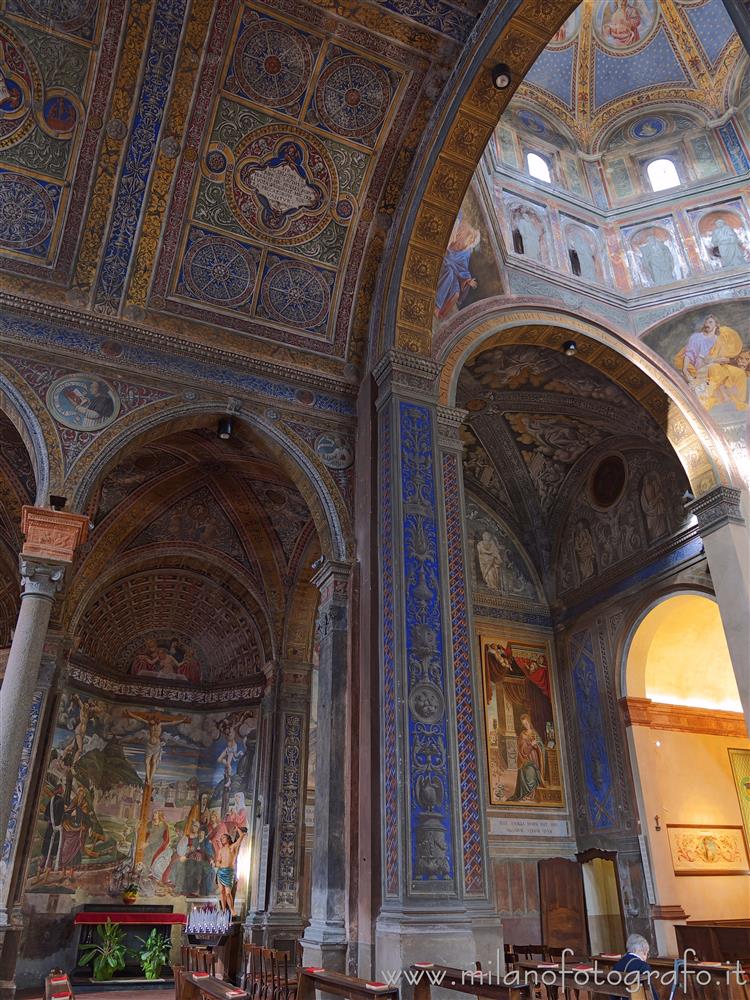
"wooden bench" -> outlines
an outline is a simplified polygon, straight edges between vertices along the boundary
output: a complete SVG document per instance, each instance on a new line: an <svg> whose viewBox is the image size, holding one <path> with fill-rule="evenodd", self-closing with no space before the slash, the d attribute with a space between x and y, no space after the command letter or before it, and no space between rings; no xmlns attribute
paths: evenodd
<svg viewBox="0 0 750 1000"><path fill-rule="evenodd" d="M449 990L491 1000L532 1000L533 994L526 985L507 986L497 982L498 976L483 974L479 971L473 972L452 967L433 964L428 967L412 966L410 970L413 977L422 972L414 986L414 1000L430 1000L433 985L440 990Z"/></svg>
<svg viewBox="0 0 750 1000"><path fill-rule="evenodd" d="M750 1000L750 972L746 973L749 985L744 985L732 974L737 968L730 964L720 964L698 961L687 963L686 971L677 978L680 986L676 993L677 1000ZM675 959L656 956L648 959L648 963L656 974L653 984L655 992L659 1000L669 1000ZM603 969L611 968L616 959L599 956L596 960ZM698 972L711 975L711 983L704 985L698 982ZM667 982L659 982L664 975L668 977Z"/></svg>
<svg viewBox="0 0 750 1000"><path fill-rule="evenodd" d="M399 1000L399 990L397 986L388 986L374 990L368 987L368 981L348 976L342 973L330 972L316 968L299 966L297 970L297 1000L315 1000L316 991L348 998L352 1000L371 1000L375 997L385 1000Z"/></svg>
<svg viewBox="0 0 750 1000"><path fill-rule="evenodd" d="M628 997L632 1000L652 1000L647 984L643 984L634 989L624 984L620 985L603 982L583 982L587 968L578 966L590 966L594 972L594 961L586 962L577 959L572 963L566 960L564 972L549 963L519 962L519 971L527 974L527 983L531 986L542 985L548 996L552 998L562 995L579 997L583 994L591 998ZM612 968L599 964L599 980L603 979ZM577 981L576 974L580 977Z"/></svg>
<svg viewBox="0 0 750 1000"><path fill-rule="evenodd" d="M234 986L230 983L210 975L183 970L180 975L181 983L181 995L184 1000L249 1000L249 995L245 990Z"/></svg>

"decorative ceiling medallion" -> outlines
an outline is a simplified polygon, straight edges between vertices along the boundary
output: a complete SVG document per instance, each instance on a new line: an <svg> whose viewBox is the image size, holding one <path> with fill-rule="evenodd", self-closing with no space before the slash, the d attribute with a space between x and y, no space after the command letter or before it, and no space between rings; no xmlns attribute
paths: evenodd
<svg viewBox="0 0 750 1000"><path fill-rule="evenodd" d="M28 49L6 24L0 24L0 149L5 149L19 142L29 134L35 123L33 111L42 104L42 83L38 68Z"/></svg>
<svg viewBox="0 0 750 1000"><path fill-rule="evenodd" d="M234 60L234 67L239 85L248 97L265 107L283 108L296 103L304 94L311 77L312 55L309 44L303 35L284 24L263 19L248 29L239 40Z"/></svg>
<svg viewBox="0 0 750 1000"><path fill-rule="evenodd" d="M250 254L239 244L232 240L210 235L193 243L185 257L183 268L185 282L196 298L227 306L237 305L249 298L253 290L256 274L256 266Z"/></svg>
<svg viewBox="0 0 750 1000"><path fill-rule="evenodd" d="M316 439L314 447L316 453L327 467L336 470L342 470L351 466L354 460L354 451L351 442L342 434L331 432L323 432Z"/></svg>
<svg viewBox="0 0 750 1000"><path fill-rule="evenodd" d="M338 198L338 180L334 163L325 147L298 129L279 124L264 127L250 133L236 151L234 164L228 165L225 178L225 190L234 216L244 229L256 238L280 246L294 246L308 242L320 233L330 222L332 205L336 205Z"/></svg>
<svg viewBox="0 0 750 1000"><path fill-rule="evenodd" d="M115 389L100 377L79 373L58 378L48 389L46 398L47 408L56 421L66 427L79 431L95 432L103 429L115 421L120 411L120 399Z"/></svg>
<svg viewBox="0 0 750 1000"><path fill-rule="evenodd" d="M657 0L607 0L594 6L594 30L598 39L604 47L612 51L632 50L648 39L652 34L656 26L659 14Z"/></svg>
<svg viewBox="0 0 750 1000"><path fill-rule="evenodd" d="M657 116L648 116L639 119L630 125L627 130L628 135L633 139L637 141L642 141L656 138L664 133L668 127L668 123L664 118Z"/></svg>
<svg viewBox="0 0 750 1000"><path fill-rule="evenodd" d="M0 247L12 250L29 250L42 244L49 236L52 230L54 219L54 206L51 198L40 182L9 172L0 174Z"/></svg>
<svg viewBox="0 0 750 1000"><path fill-rule="evenodd" d="M89 24L96 10L98 0L16 0L16 4L21 11L38 23L42 23L49 28L55 28L73 34Z"/></svg>
<svg viewBox="0 0 750 1000"><path fill-rule="evenodd" d="M281 260L270 267L266 272L261 290L261 298L264 309L270 319L302 329L312 330L325 322L330 306L330 289L323 272L303 262Z"/></svg>
<svg viewBox="0 0 750 1000"><path fill-rule="evenodd" d="M622 496L625 490L628 478L627 464L622 456L616 452L606 456L597 463L591 475L589 486L589 493L592 504L600 510L607 510L616 504Z"/></svg>
<svg viewBox="0 0 750 1000"><path fill-rule="evenodd" d="M390 100L390 87L387 74L380 66L355 56L343 56L332 61L322 73L315 91L316 109L324 125L332 131L351 138L363 138L378 128L384 120Z"/></svg>

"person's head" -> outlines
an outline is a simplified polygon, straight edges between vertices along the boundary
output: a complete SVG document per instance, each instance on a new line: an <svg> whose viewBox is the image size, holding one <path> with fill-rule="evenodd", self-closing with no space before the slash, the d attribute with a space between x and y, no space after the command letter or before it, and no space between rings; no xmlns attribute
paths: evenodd
<svg viewBox="0 0 750 1000"><path fill-rule="evenodd" d="M196 836L200 831L200 824L196 819L191 823L190 830L190 835Z"/></svg>
<svg viewBox="0 0 750 1000"><path fill-rule="evenodd" d="M718 332L719 323L715 314L710 314L706 316L703 325L703 331L709 334L714 334Z"/></svg>
<svg viewBox="0 0 750 1000"><path fill-rule="evenodd" d="M530 716L528 714L523 714L520 719L521 724L525 730L530 730L532 727Z"/></svg>
<svg viewBox="0 0 750 1000"><path fill-rule="evenodd" d="M221 842L222 846L229 846L232 842L230 836L225 832L221 837Z"/></svg>
<svg viewBox="0 0 750 1000"><path fill-rule="evenodd" d="M101 388L101 384L97 381L92 381L90 387L90 392L92 396L96 396L100 394Z"/></svg>
<svg viewBox="0 0 750 1000"><path fill-rule="evenodd" d="M62 783L58 783L54 789L54 793L55 795L59 795L63 794L64 790L64 787Z"/></svg>
<svg viewBox="0 0 750 1000"><path fill-rule="evenodd" d="M645 961L648 956L650 948L649 942L641 935L633 933L627 938L626 945L626 951L639 957Z"/></svg>

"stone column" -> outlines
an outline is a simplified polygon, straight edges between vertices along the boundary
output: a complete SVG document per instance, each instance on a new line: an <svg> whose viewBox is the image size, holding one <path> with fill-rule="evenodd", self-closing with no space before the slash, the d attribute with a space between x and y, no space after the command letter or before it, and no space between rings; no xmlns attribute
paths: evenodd
<svg viewBox="0 0 750 1000"><path fill-rule="evenodd" d="M19 615L0 692L0 844L4 841L33 701L46 634L55 595L62 587L66 567L72 562L76 547L86 539L89 519L81 515L25 506L22 510L22 530L26 538L20 558L20 570L23 590Z"/></svg>
<svg viewBox="0 0 750 1000"><path fill-rule="evenodd" d="M438 367L430 361L392 350L374 372L378 383L381 602L382 624L382 694L383 902L376 929L377 976L406 967L413 961L434 961L469 969L477 958L495 971L498 951L502 954L502 931L493 904L488 880L483 773L478 750L481 728L466 584L459 430L462 414L436 405Z"/></svg>
<svg viewBox="0 0 750 1000"><path fill-rule="evenodd" d="M289 662L281 665L272 718L271 732L273 737L270 756L271 788L265 821L270 827L269 855L265 861L268 873L267 908L261 913L256 909L251 918L254 939L269 947L289 948L300 936L303 929L301 889L302 873L304 811L307 771L307 743L310 709L311 664Z"/></svg>
<svg viewBox="0 0 750 1000"><path fill-rule="evenodd" d="M316 782L314 833L312 861L311 919L302 940L305 964L320 966L332 971L345 971L347 939L345 921L346 893L346 779L346 721L349 636L348 632L350 568L348 564L327 560L312 581L321 591L318 615L319 650Z"/></svg>
<svg viewBox="0 0 750 1000"><path fill-rule="evenodd" d="M741 511L743 495L740 490L727 487L717 487L685 505L688 511L696 516L708 563L747 724L750 732L750 531Z"/></svg>

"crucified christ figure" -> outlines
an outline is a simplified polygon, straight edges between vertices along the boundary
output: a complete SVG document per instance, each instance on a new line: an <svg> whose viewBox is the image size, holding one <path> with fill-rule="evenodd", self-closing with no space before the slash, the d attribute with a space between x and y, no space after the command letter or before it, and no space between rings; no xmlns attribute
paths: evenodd
<svg viewBox="0 0 750 1000"><path fill-rule="evenodd" d="M235 867L239 850L247 832L247 827L242 827L236 840L232 842L229 834L222 834L219 848L216 857L217 864L216 873L216 878L220 893L220 905L222 910L229 908L231 915L235 917L234 897Z"/></svg>
<svg viewBox="0 0 750 1000"><path fill-rule="evenodd" d="M148 735L145 747L145 755L144 760L146 785L151 786L160 760L163 746L162 739L162 728L166 725L175 725L191 721L185 716L176 716L169 714L157 712L137 711L128 709L125 714L129 717L147 724L148 730Z"/></svg>

